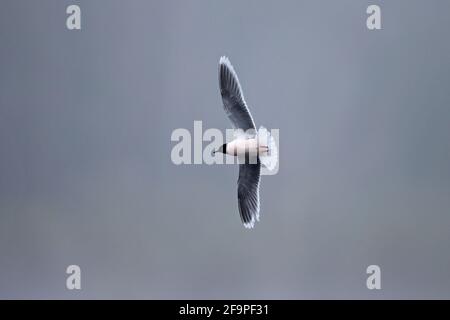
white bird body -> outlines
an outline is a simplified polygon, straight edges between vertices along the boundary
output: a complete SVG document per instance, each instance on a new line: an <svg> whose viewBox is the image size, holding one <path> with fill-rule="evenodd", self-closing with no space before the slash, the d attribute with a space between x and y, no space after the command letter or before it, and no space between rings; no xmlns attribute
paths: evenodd
<svg viewBox="0 0 450 320"><path fill-rule="evenodd" d="M238 138L228 143L227 142L226 153L233 156L244 156L247 154L255 156L259 154L267 153L268 147L259 144L256 138L245 139L247 138Z"/></svg>

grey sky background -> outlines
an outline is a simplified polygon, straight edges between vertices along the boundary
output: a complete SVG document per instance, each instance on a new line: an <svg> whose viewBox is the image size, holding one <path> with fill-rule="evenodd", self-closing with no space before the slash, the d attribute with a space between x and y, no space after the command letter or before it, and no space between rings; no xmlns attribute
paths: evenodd
<svg viewBox="0 0 450 320"><path fill-rule="evenodd" d="M450 44L448 40L450 3L446 1L136 1L7 1L1 3L0 21L0 298L271 298L372 298L450 298L450 125ZM172 131L177 128L193 129L193 120L202 120L205 129L231 127L222 109L217 80L217 66L220 55L228 55L236 69L257 125L280 129L280 173L261 178L261 222L251 231L244 229L238 215L236 195L237 166L174 166L170 159ZM369 4L381 4L383 30L373 32L365 29L366 9ZM82 291L70 291L65 289L66 267L74 263L82 268ZM82 6L82 31L67 31L65 8L70 4ZM365 269L372 263L382 267L382 290L367 290Z"/></svg>

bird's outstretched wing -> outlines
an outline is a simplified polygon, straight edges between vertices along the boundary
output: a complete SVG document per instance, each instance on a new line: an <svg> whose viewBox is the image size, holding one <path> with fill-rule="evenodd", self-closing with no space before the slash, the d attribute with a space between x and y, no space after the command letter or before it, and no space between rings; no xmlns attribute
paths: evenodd
<svg viewBox="0 0 450 320"><path fill-rule="evenodd" d="M241 220L246 228L253 228L255 221L259 221L259 210L260 206L259 195L260 169L259 160L257 164L240 164L239 167L238 192L238 203Z"/></svg>
<svg viewBox="0 0 450 320"><path fill-rule="evenodd" d="M219 65L219 85L225 111L235 129L241 129L245 131L249 129L256 130L255 124L245 101L239 81L235 71L228 58L224 56L220 58Z"/></svg>

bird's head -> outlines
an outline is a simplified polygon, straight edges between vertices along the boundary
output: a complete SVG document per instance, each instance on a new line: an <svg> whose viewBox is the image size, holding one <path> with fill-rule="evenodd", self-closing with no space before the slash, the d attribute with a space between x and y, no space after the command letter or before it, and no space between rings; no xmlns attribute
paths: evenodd
<svg viewBox="0 0 450 320"><path fill-rule="evenodd" d="M226 151L226 148L227 144L224 144L216 150L213 151L213 155L215 155L215 153L224 153L225 155Z"/></svg>

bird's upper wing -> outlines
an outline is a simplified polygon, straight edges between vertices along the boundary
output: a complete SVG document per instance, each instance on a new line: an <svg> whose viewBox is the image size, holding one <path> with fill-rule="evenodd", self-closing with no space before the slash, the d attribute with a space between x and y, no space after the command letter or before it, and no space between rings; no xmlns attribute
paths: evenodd
<svg viewBox="0 0 450 320"><path fill-rule="evenodd" d="M235 129L241 129L245 131L249 129L256 129L253 119L246 104L238 78L234 69L227 57L221 57L219 63L219 85L225 111L232 123Z"/></svg>
<svg viewBox="0 0 450 320"><path fill-rule="evenodd" d="M240 164L239 167L238 192L238 203L241 220L246 228L253 228L255 221L259 221L259 210L260 206L259 195L260 169L259 160L257 164Z"/></svg>

